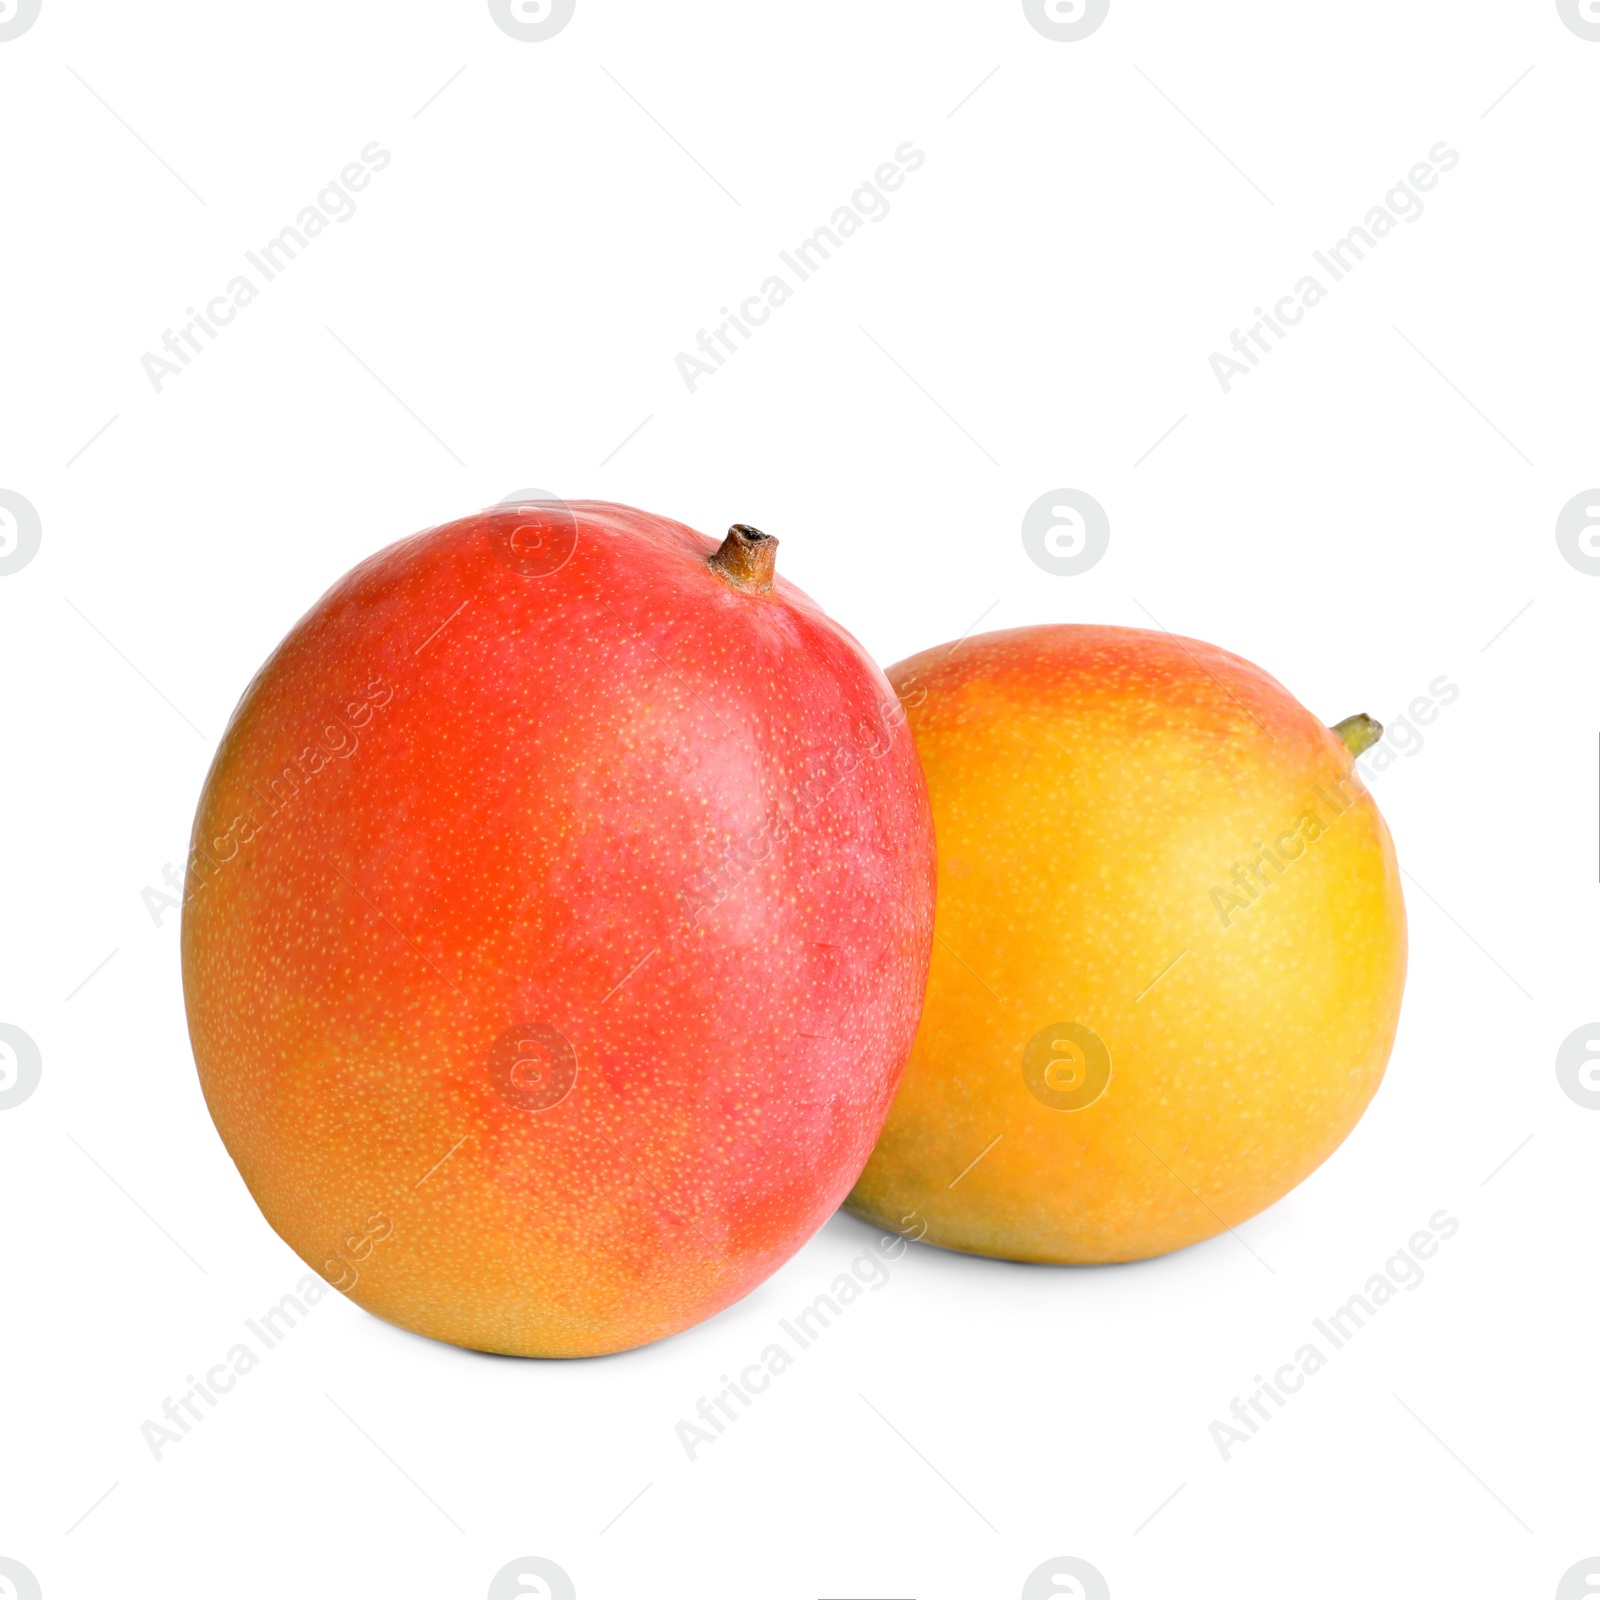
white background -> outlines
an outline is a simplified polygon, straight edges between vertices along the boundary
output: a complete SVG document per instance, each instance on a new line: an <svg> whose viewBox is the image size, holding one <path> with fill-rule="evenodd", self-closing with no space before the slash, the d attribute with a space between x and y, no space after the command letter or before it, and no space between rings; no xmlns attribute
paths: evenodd
<svg viewBox="0 0 1600 1600"><path fill-rule="evenodd" d="M41 1086L1 1119L0 1554L27 1565L45 1596L480 1596L513 1557L558 1561L582 1597L1014 1597L1048 1557L1092 1561L1114 1597L1553 1596L1566 1569L1596 1552L1596 1114L1562 1094L1553 1066L1560 1040L1597 1016L1596 580L1561 559L1553 532L1560 507L1599 480L1594 182L1600 49L1564 25L1555 5L1120 1L1089 39L1050 42L1014 2L778 5L585 0L557 38L515 42L480 3L149 7L46 0L36 25L0 48L4 213L0 483L38 508L41 551L0 583L6 755L0 1017L38 1042ZM644 506L716 533L743 519L781 537L783 568L886 662L968 630L1077 619L1167 628L1215 641L1265 666L1321 717L1395 716L1442 673L1461 693L1373 785L1407 871L1412 971L1389 1079L1347 1146L1298 1191L1236 1232L1165 1260L1112 1269L1030 1269L915 1248L692 1464L673 1431L872 1239L842 1216L745 1302L668 1343L613 1359L553 1364L481 1357L400 1333L332 1294L159 1464L139 1429L304 1274L250 1202L204 1111L183 1025L175 913L156 925L141 895L178 862L213 743L255 666L332 580L375 548L529 486ZM1461 1231L1268 1427L1224 1463L1207 1430L1442 1207ZM330 228L159 395L139 362L374 139L394 160ZM693 396L673 361L909 139L927 164ZM1228 396L1207 361L1444 139L1460 165ZM1085 576L1049 576L1022 549L1023 511L1059 486L1093 494L1110 515L1110 552Z"/></svg>

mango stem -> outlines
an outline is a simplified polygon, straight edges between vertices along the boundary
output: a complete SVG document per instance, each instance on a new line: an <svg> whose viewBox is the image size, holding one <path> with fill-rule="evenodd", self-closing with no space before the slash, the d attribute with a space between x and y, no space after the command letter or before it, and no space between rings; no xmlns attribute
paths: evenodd
<svg viewBox="0 0 1600 1600"><path fill-rule="evenodd" d="M1333 725L1332 730L1346 746L1354 757L1358 757L1378 742L1383 734L1383 725L1364 713L1359 713L1346 718Z"/></svg>
<svg viewBox="0 0 1600 1600"><path fill-rule="evenodd" d="M768 592L772 586L778 540L748 525L733 524L720 548L708 558L709 564L722 576L737 587L761 592Z"/></svg>

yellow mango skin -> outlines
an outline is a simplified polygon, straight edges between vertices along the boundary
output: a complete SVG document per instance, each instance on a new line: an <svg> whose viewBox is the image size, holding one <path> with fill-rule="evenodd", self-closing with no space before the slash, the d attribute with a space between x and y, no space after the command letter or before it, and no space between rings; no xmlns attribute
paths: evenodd
<svg viewBox="0 0 1600 1600"><path fill-rule="evenodd" d="M950 1249L1022 1261L1105 1264L1153 1257L1214 1236L1276 1201L1320 1165L1349 1134L1381 1082L1398 1023L1406 962L1405 910L1391 837L1343 742L1262 670L1214 646L1145 630L1059 625L985 635L913 656L888 672L905 706L930 790L939 860L934 959L918 1035L884 1131L846 1206L872 1222ZM1110 1054L1110 1082L1083 1109L1059 1110L1029 1090L1023 1051L1058 1061L1043 1079L1047 1094L1083 1084L1088 1059L1059 1036L1063 1023L1092 1031Z"/></svg>

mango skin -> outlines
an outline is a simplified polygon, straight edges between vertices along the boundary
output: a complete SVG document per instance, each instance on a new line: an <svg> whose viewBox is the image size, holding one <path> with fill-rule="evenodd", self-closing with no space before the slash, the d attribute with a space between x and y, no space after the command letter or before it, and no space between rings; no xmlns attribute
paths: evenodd
<svg viewBox="0 0 1600 1600"><path fill-rule="evenodd" d="M437 1340L520 1357L578 1357L627 1350L689 1328L752 1291L826 1223L861 1170L891 1099L917 1022L931 940L934 844L922 777L890 686L859 644L780 574L766 593L736 589L707 564L717 542L679 523L622 505L500 506L405 539L348 572L293 629L248 687L223 738L195 814L181 936L185 1001L200 1084L218 1133L267 1221L306 1264L371 1314Z"/></svg>
<svg viewBox="0 0 1600 1600"><path fill-rule="evenodd" d="M846 1207L871 1221L958 1251L1031 1262L1110 1263L1160 1256L1234 1227L1292 1190L1340 1146L1378 1089L1395 1038L1406 966L1406 918L1392 839L1343 742L1261 669L1215 646L1141 629L1061 625L994 633L913 656L888 672L905 706L931 794L939 863L933 964L920 1027L885 1129Z"/></svg>

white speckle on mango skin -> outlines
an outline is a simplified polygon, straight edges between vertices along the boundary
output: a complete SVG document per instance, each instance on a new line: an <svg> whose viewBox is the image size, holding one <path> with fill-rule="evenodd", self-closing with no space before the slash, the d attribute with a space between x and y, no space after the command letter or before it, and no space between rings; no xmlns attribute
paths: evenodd
<svg viewBox="0 0 1600 1600"><path fill-rule="evenodd" d="M571 555L553 572L524 576L539 514L496 509L400 542L351 571L302 619L247 689L219 749L196 815L183 934L185 997L202 1087L221 1136L269 1222L311 1266L342 1285L339 1249L380 1212L393 1227L358 1263L350 1296L375 1314L436 1338L502 1353L569 1356L621 1350L682 1330L742 1296L792 1254L836 1208L866 1160L899 1078L917 1021L931 947L935 852L922 773L891 688L857 643L780 575L770 594L740 592L706 567L714 542L681 525L619 506L579 501ZM539 1085L566 1057L576 1059L570 1090L541 1111Z"/></svg>

